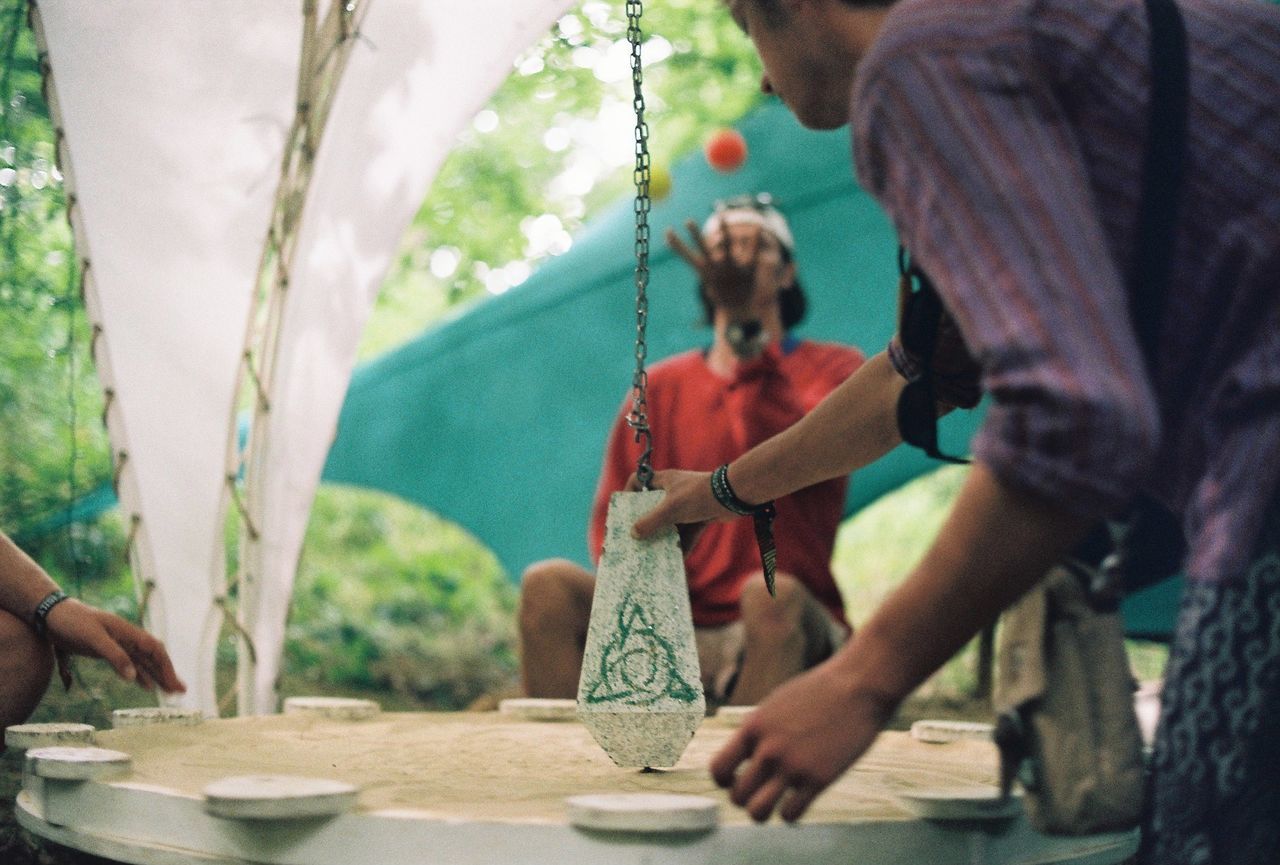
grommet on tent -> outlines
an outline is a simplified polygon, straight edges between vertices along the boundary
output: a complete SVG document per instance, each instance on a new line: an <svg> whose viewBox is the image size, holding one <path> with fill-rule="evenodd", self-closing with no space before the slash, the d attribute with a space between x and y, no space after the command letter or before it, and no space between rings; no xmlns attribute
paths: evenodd
<svg viewBox="0 0 1280 865"><path fill-rule="evenodd" d="M56 746L31 749L26 753L26 770L34 776L47 779L76 781L107 780L130 774L133 760L129 754L119 751L94 747L70 747Z"/></svg>
<svg viewBox="0 0 1280 865"><path fill-rule="evenodd" d="M534 721L555 721L578 720L577 701L573 699L531 698L510 698L501 700L499 704L500 714L521 720Z"/></svg>
<svg viewBox="0 0 1280 865"><path fill-rule="evenodd" d="M566 807L570 824L581 829L611 832L666 833L695 833L711 831L719 825L720 804L711 798L688 795L640 793L584 795L566 798Z"/></svg>
<svg viewBox="0 0 1280 865"><path fill-rule="evenodd" d="M283 713L287 715L308 714L331 720L358 721L373 718L381 712L380 704L370 700L346 698L311 696L287 697L283 705Z"/></svg>
<svg viewBox="0 0 1280 865"><path fill-rule="evenodd" d="M5 730L4 741L5 746L20 751L26 751L31 749L91 743L96 728L92 725L80 723L36 723L10 726Z"/></svg>
<svg viewBox="0 0 1280 865"><path fill-rule="evenodd" d="M211 783L204 788L206 813L222 818L250 820L285 820L335 816L346 812L355 805L359 790L355 785L335 780L284 775L230 776Z"/></svg>
<svg viewBox="0 0 1280 865"><path fill-rule="evenodd" d="M914 722L910 729L911 736L919 741L937 744L965 740L993 742L994 724L979 722L925 719Z"/></svg>
<svg viewBox="0 0 1280 865"><path fill-rule="evenodd" d="M136 708L117 709L112 712L112 727L116 729L130 727L161 725L193 726L202 723L204 719L203 713L197 709L174 707L138 707Z"/></svg>

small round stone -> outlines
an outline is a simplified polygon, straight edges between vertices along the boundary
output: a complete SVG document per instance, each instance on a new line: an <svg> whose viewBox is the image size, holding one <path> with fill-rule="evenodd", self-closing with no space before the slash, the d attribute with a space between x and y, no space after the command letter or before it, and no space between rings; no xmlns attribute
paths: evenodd
<svg viewBox="0 0 1280 865"><path fill-rule="evenodd" d="M998 787L990 786L973 786L927 789L897 794L905 807L918 817L931 820L1002 820L1014 817L1022 812L1023 806L1019 795L1002 796Z"/></svg>
<svg viewBox="0 0 1280 865"><path fill-rule="evenodd" d="M716 800L704 797L685 795L641 793L599 794L570 797L566 799L569 822L577 828L616 832L700 832L712 830L718 825L720 805Z"/></svg>
<svg viewBox="0 0 1280 865"><path fill-rule="evenodd" d="M211 783L204 788L206 812L214 816L233 819L297 819L339 815L355 806L359 789L352 784L334 780L283 775L229 776Z"/></svg>
<svg viewBox="0 0 1280 865"><path fill-rule="evenodd" d="M141 707L137 708L119 709L112 712L112 728L131 727L164 724L190 726L202 723L204 719L203 713L197 709L173 707Z"/></svg>
<svg viewBox="0 0 1280 865"><path fill-rule="evenodd" d="M919 741L938 744L962 740L993 741L994 727L991 723L963 721L939 720L921 720L913 723L910 729L911 736Z"/></svg>
<svg viewBox="0 0 1280 865"><path fill-rule="evenodd" d="M356 721L371 718L379 714L381 710L380 705L374 701L361 699L329 697L290 697L285 699L283 709L285 715L304 714L314 715L332 720Z"/></svg>
<svg viewBox="0 0 1280 865"><path fill-rule="evenodd" d="M755 711L756 706L725 705L718 708L715 714L715 719L733 726L740 726L746 718Z"/></svg>
<svg viewBox="0 0 1280 865"><path fill-rule="evenodd" d="M96 728L91 725L79 723L36 723L10 726L5 730L4 743L6 747L21 750L68 745L79 743L90 744Z"/></svg>
<svg viewBox="0 0 1280 865"><path fill-rule="evenodd" d="M131 772L131 758L129 754L118 751L93 747L44 747L26 751L26 767L31 774L48 779L85 781L90 780L105 780L123 776Z"/></svg>
<svg viewBox="0 0 1280 865"><path fill-rule="evenodd" d="M557 721L577 719L577 701L572 699L530 698L510 698L499 701L499 712L503 715L531 721Z"/></svg>

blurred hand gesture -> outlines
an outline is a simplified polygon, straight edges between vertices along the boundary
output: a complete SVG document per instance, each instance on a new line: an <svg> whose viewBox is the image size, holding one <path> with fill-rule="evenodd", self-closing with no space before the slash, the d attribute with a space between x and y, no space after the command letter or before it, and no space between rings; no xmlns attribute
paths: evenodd
<svg viewBox="0 0 1280 865"><path fill-rule="evenodd" d="M184 693L187 687L178 677L163 643L146 631L113 614L82 603L72 598L55 605L49 612L46 620L47 634L59 656L59 663L65 673L65 656L69 654L100 658L110 664L121 678L149 689L159 688L167 693Z"/></svg>
<svg viewBox="0 0 1280 865"><path fill-rule="evenodd" d="M753 299L762 244L761 237L763 229L759 228L731 241L729 232L722 227L714 245L709 245L695 221L686 219L685 227L691 239L691 244L683 241L674 229L668 229L665 236L668 244L697 274L711 302L731 312L747 310Z"/></svg>

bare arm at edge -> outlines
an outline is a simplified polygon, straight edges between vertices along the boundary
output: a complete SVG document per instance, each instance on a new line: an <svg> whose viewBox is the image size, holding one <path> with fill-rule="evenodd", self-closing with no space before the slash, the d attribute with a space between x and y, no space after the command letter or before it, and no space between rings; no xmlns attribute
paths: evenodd
<svg viewBox="0 0 1280 865"><path fill-rule="evenodd" d="M757 446L730 464L729 479L738 497L752 504L774 499L819 482L847 474L878 459L901 442L896 423L897 398L906 383L883 352L872 357L804 417L790 427ZM708 473L677 470L656 472L653 487L668 490L664 500L635 524L634 535L645 538L665 525L702 523L733 516L712 497Z"/></svg>

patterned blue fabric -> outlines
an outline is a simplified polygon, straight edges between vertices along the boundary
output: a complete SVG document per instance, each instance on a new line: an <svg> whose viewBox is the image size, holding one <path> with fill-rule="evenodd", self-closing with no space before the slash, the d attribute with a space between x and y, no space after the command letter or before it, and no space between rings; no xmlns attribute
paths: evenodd
<svg viewBox="0 0 1280 865"><path fill-rule="evenodd" d="M1188 582L1163 687L1163 710L1154 753L1140 863L1150 865L1257 865L1280 862L1280 505L1273 508L1257 552L1242 579L1217 583Z"/></svg>

